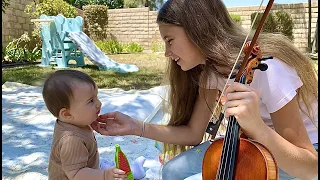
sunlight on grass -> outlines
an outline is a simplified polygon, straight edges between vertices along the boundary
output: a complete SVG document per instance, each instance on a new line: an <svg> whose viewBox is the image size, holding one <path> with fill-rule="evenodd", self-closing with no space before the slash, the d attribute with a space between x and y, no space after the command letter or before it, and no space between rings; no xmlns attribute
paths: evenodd
<svg viewBox="0 0 320 180"><path fill-rule="evenodd" d="M71 68L87 73L94 79L96 83L99 88L120 88L125 90L136 89L148 89L162 84L166 64L166 60L163 55L157 54L123 54L119 55L112 55L108 56L119 63L134 64L140 68L139 72L123 74L115 72L109 71L99 71L97 66L93 65L87 58L86 61L87 66L80 68ZM2 70L2 84L7 81L16 82L27 84L35 86L41 86L48 74L53 72L57 70L57 69L50 67L44 68L36 66L28 66L24 67L6 68Z"/></svg>
<svg viewBox="0 0 320 180"><path fill-rule="evenodd" d="M142 54L127 54L109 55L107 56L119 63L132 64L136 65L140 68L139 72L123 74L110 71L99 71L97 66L93 65L94 64L85 57L86 66L81 68L71 68L87 73L94 79L96 83L99 88L120 88L125 90L136 89L148 89L157 86L162 85L167 61L163 54ZM57 70L57 69L50 67L44 68L36 66L25 66L27 67L4 68L2 72L2 84L7 81L17 82L30 85L37 86L41 86L44 80L48 74ZM312 62L318 71L318 61L312 59Z"/></svg>

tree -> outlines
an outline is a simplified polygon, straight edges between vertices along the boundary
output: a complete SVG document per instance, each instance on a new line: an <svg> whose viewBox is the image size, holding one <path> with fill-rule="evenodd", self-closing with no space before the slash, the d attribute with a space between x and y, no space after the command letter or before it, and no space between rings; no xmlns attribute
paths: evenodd
<svg viewBox="0 0 320 180"><path fill-rule="evenodd" d="M164 1L165 0L144 0L145 7L148 7L152 10L157 10L163 5Z"/></svg>
<svg viewBox="0 0 320 180"><path fill-rule="evenodd" d="M74 4L72 5L78 8L82 9L83 6L88 5L107 5L109 9L116 9L123 8L124 4L124 0L75 0ZM73 1L71 0L64 0L67 1Z"/></svg>
<svg viewBox="0 0 320 180"><path fill-rule="evenodd" d="M158 10L160 6L164 3L164 0L124 0L124 7L129 8L145 7L149 7L151 11L152 10Z"/></svg>

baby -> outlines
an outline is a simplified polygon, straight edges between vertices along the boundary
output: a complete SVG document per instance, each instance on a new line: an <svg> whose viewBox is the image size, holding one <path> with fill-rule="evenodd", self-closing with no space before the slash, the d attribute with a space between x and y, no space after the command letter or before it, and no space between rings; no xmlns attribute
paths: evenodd
<svg viewBox="0 0 320 180"><path fill-rule="evenodd" d="M98 88L92 78L86 74L75 70L59 70L50 75L44 83L43 92L44 101L48 109L57 119L55 123L51 150L48 171L49 180L65 180L70 179L99 180L126 179L125 172L114 167L104 170L99 168L99 155L97 147L97 142L90 124L96 120L99 114L101 106L101 103L97 96L98 92Z"/></svg>

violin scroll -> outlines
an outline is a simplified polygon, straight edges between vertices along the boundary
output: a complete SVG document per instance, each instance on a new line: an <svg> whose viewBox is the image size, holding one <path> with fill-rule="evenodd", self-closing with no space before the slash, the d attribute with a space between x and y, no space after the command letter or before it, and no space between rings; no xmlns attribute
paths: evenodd
<svg viewBox="0 0 320 180"><path fill-rule="evenodd" d="M250 84L252 82L254 73L254 70L258 69L262 71L266 71L268 69L268 65L264 63L261 63L261 61L264 61L268 59L272 59L273 58L272 56L262 57L262 53L260 48L258 44L254 44L253 48L249 55L249 59L245 69L245 73L244 76L246 84ZM249 53L248 50L248 49L250 46L251 41L248 41L245 45L243 52L245 53Z"/></svg>

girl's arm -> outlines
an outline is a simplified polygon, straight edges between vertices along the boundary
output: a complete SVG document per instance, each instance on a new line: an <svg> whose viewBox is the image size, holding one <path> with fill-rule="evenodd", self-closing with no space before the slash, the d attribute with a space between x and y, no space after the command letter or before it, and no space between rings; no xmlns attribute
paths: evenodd
<svg viewBox="0 0 320 180"><path fill-rule="evenodd" d="M202 141L204 133L209 121L211 114L209 107L213 110L218 90L212 90L206 90L206 102L202 94L197 97L189 123L187 125L175 126L167 126L148 123L145 123L145 126L143 136L144 137L167 143L175 144L180 145L198 145ZM101 115L91 126L94 130L103 135L115 136L116 135L135 135L140 136L142 133L142 129L143 125L142 121L137 120L119 112L112 112ZM104 124L99 124L98 121L101 122ZM206 103L207 100L208 105Z"/></svg>
<svg viewBox="0 0 320 180"><path fill-rule="evenodd" d="M275 112L270 114L274 125L275 131L265 124L260 115L259 106L259 100L258 92L252 88L239 83L233 83L226 91L227 101L225 105L226 109L225 117L229 117L231 114L235 116L245 134L249 137L264 145L273 155L279 167L289 174L302 179L311 179L318 175L318 155L311 143L301 116L297 99L297 97L295 97L284 106Z"/></svg>
<svg viewBox="0 0 320 180"><path fill-rule="evenodd" d="M297 99L296 97L289 102L289 103L279 110L271 114L271 116L275 130L276 131L272 130L269 126L264 126L263 130L262 130L260 135L255 136L254 139L266 146L274 156L276 160L279 167L289 174L296 177L303 179L311 179L318 175L318 154L312 145L308 135L304 124L300 114Z"/></svg>
<svg viewBox="0 0 320 180"><path fill-rule="evenodd" d="M187 125L177 126L168 126L158 125L147 123L145 125L144 137L167 143L182 145L197 145L202 142L203 136L205 131L212 113L211 112L214 109L215 101L218 90L206 90L206 96L206 101L205 100L201 95L198 96L195 104L191 118ZM135 134L140 136L142 127L142 121L137 121L139 127ZM207 100L207 102L211 110L209 110L206 102Z"/></svg>

